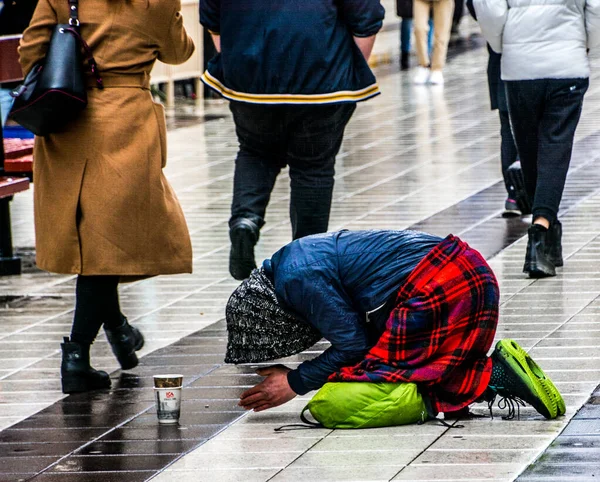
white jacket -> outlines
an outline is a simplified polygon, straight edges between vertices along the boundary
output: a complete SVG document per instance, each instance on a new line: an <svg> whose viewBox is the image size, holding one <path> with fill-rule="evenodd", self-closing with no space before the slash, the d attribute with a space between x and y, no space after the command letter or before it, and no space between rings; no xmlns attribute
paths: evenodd
<svg viewBox="0 0 600 482"><path fill-rule="evenodd" d="M600 48L600 0L474 0L474 7L484 36L495 52L502 53L501 71L503 80L558 79L563 78L587 78L591 74L586 50Z"/></svg>

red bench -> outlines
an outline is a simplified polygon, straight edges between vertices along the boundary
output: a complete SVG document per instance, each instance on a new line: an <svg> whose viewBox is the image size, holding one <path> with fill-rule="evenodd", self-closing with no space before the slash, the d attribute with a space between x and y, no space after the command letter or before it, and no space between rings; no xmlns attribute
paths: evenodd
<svg viewBox="0 0 600 482"><path fill-rule="evenodd" d="M25 176L31 176L33 168L33 155L29 155L13 159L5 159L4 169L5 173L9 174Z"/></svg>
<svg viewBox="0 0 600 482"><path fill-rule="evenodd" d="M15 194L28 190L30 184L29 179L22 177L16 177L0 176L0 276L5 275L21 274L21 259L14 256L13 252L10 213L10 202Z"/></svg>
<svg viewBox="0 0 600 482"><path fill-rule="evenodd" d="M11 139L4 141L0 128L0 276L17 274L21 274L21 259L14 256L13 251L10 212L10 202L15 194L28 190L30 182L28 178L9 175L7 169L17 169L22 176L30 173L32 165L33 140ZM17 50L19 40L18 36L0 37L0 83L19 81L21 76Z"/></svg>
<svg viewBox="0 0 600 482"><path fill-rule="evenodd" d="M4 155L5 159L4 164L4 173L20 176L26 176L32 179L33 163L33 149L34 139L4 139Z"/></svg>
<svg viewBox="0 0 600 482"><path fill-rule="evenodd" d="M4 147L5 159L14 159L19 158L24 156L28 156L33 155L34 139L16 139L8 138L4 140Z"/></svg>
<svg viewBox="0 0 600 482"><path fill-rule="evenodd" d="M0 179L0 200L11 197L15 194L21 192L28 190L30 182L27 178L14 177L2 176Z"/></svg>

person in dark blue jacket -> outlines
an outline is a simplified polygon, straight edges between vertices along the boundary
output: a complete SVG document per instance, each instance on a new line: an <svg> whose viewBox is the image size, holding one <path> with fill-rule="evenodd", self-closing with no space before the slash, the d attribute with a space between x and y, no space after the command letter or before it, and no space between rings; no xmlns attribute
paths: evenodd
<svg viewBox="0 0 600 482"><path fill-rule="evenodd" d="M235 290L226 307L228 343L225 361L229 363L255 363L286 357L308 349L323 337L331 344L324 352L292 369L279 365L258 370L267 379L242 394L240 406L258 411L280 405L301 394L320 388L328 381L415 382L432 414L457 411L479 399L494 400L496 393L510 400L516 396L531 403L549 419L564 413L564 404L555 388L540 369L535 375L530 368L534 363L516 343L504 340L491 357L486 356L493 341L498 321L498 286L493 272L478 252L453 235L444 238L413 231L342 231L310 236L295 241L280 249ZM544 393L558 394L552 400Z"/></svg>
<svg viewBox="0 0 600 482"><path fill-rule="evenodd" d="M236 160L231 218L229 222L231 243L230 272L235 279L245 279L255 267L254 249L274 184L281 169L288 165L291 179L290 215L293 239L327 231L333 190L335 158L340 148L345 127L354 112L356 104L380 93L377 82L367 62L385 13L379 0L203 0L200 4L200 22L210 31L218 53L210 62L202 78L205 84L229 100L240 146Z"/></svg>

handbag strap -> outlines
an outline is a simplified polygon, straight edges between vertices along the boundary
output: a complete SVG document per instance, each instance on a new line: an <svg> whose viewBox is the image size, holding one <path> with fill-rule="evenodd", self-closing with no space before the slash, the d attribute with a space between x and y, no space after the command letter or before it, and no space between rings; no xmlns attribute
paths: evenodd
<svg viewBox="0 0 600 482"><path fill-rule="evenodd" d="M79 22L78 4L78 0L68 0L69 6L69 16L70 14L69 23L70 27L65 29L65 32L68 32L75 36L79 41L85 52L86 59L96 80L97 86L100 90L104 88L103 80L99 74L97 65L91 49L87 43L82 37L79 31L80 21Z"/></svg>
<svg viewBox="0 0 600 482"><path fill-rule="evenodd" d="M78 14L78 0L68 0L69 4L69 13L70 11L69 25L73 27L79 27L80 24Z"/></svg>
<svg viewBox="0 0 600 482"><path fill-rule="evenodd" d="M77 38L85 53L87 61L90 67L91 71L95 78L97 86L100 90L104 88L104 84L98 70L97 64L93 55L91 48L83 38L80 33L78 28L74 27L70 27L63 30L73 35Z"/></svg>

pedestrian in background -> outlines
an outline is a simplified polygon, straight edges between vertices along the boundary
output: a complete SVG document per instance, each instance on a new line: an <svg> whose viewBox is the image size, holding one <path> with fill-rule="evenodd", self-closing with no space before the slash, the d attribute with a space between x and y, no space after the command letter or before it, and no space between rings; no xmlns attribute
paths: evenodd
<svg viewBox="0 0 600 482"><path fill-rule="evenodd" d="M113 351L123 369L131 369L139 363L135 352L143 347L144 340L139 330L131 326L121 312L118 295L118 282L163 274L188 273L192 270L191 242L181 207L162 170L166 163L166 126L163 107L154 103L150 91L150 72L156 60L171 64L180 64L192 55L195 46L184 30L180 0L161 0L128 2L109 0L87 0L80 2L81 37L92 47L105 88L99 89L90 71L88 78L88 106L66 131L36 138L34 154L36 254L37 265L46 271L77 275L75 314L71 334L62 345L61 381L63 393L70 393L110 387L108 373L91 368L89 359L90 347L103 324ZM19 50L24 75L45 56L54 26L69 23L69 2L62 0L40 0L30 25L24 33Z"/></svg>
<svg viewBox="0 0 600 482"><path fill-rule="evenodd" d="M419 66L413 80L415 84L432 84L443 85L444 79L442 71L445 66L452 22L454 6L454 0L414 0L413 7L413 23L415 31L416 48ZM427 48L428 23L433 12L434 41L431 58Z"/></svg>
<svg viewBox="0 0 600 482"><path fill-rule="evenodd" d="M235 279L245 279L256 266L254 252L272 190L279 172L288 164L291 181L290 217L293 239L327 231L334 183L334 163L343 138L344 130L359 101L366 100L380 93L376 80L367 63L375 41L375 36L382 26L384 10L379 0L306 0L302 2L274 0L266 7L263 0L232 1L228 0L205 0L200 3L200 22L211 32L218 54L210 63L201 80L229 100L240 148L236 159L231 217L229 222L231 245L229 271Z"/></svg>
<svg viewBox="0 0 600 482"><path fill-rule="evenodd" d="M5 2L0 2L0 36L14 35L21 34L28 26L34 11L37 4L37 0L8 0ZM0 85L0 122L3 127L13 103L13 99L10 95L10 91L19 84L6 83Z"/></svg>
<svg viewBox="0 0 600 482"><path fill-rule="evenodd" d="M460 41L460 33L459 29L462 18L464 15L464 10L465 0L454 0L455 5L454 8L452 23L450 38L450 44Z"/></svg>
<svg viewBox="0 0 600 482"><path fill-rule="evenodd" d="M474 0L474 7L485 38L495 52L502 53L501 68L502 78L505 82L511 123L522 166L527 191L533 202L532 225L528 231L528 243L523 271L534 277L556 276L555 266L563 266L561 237L563 228L557 217L571 157L575 131L580 117L584 95L589 85L590 67L586 51L600 47L600 2L596 0L560 0L549 3L543 0Z"/></svg>
<svg viewBox="0 0 600 482"><path fill-rule="evenodd" d="M396 9L397 15L401 18L400 29L400 62L401 70L406 70L410 68L410 61L411 41L413 22L413 0L396 0ZM429 18L429 30L427 40L428 51L431 56L434 29L433 26L433 19Z"/></svg>
<svg viewBox="0 0 600 482"><path fill-rule="evenodd" d="M489 53L487 71L491 110L498 110L500 122L501 146L501 169L507 193L507 197L504 204L504 217L517 216L524 214L531 214L529 200L523 184L521 168L517 168L518 154L511 129L504 82L501 77L501 54L494 52L488 44L486 45ZM473 5L473 0L467 0L467 7L473 18L478 20ZM512 171L508 170L513 165Z"/></svg>

